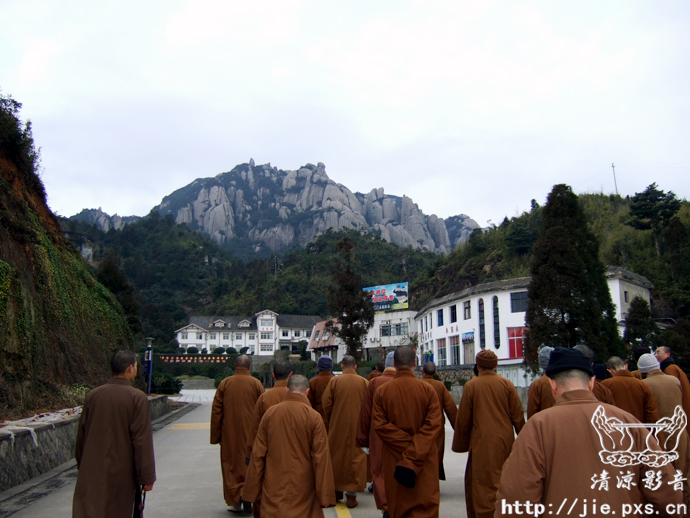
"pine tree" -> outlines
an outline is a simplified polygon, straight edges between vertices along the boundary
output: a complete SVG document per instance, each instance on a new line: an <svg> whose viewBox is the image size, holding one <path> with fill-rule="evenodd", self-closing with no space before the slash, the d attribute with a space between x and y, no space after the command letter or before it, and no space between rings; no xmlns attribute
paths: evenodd
<svg viewBox="0 0 690 518"><path fill-rule="evenodd" d="M668 225L670 221L679 209L681 204L674 193L670 191L665 193L657 188L656 183L652 183L641 193L636 193L632 200L630 207L630 219L628 225L641 230L652 230L655 241L657 256L661 256L660 240L659 240L661 233Z"/></svg>
<svg viewBox="0 0 690 518"><path fill-rule="evenodd" d="M331 284L328 289L327 296L329 313L336 318L327 323L326 328L330 330L346 344L347 354L354 356L359 363L362 353L362 339L374 323L374 311L370 297L363 289L362 278L357 267L357 262L354 254L356 247L349 237L344 237L335 247L340 256L331 274Z"/></svg>
<svg viewBox="0 0 690 518"><path fill-rule="evenodd" d="M102 284L116 297L124 309L131 331L135 334L141 331L142 327L139 318L140 305L134 295L134 289L123 272L119 269L117 257L114 251L108 250L98 267L96 279Z"/></svg>
<svg viewBox="0 0 690 518"><path fill-rule="evenodd" d="M649 347L653 349L657 346L657 337L659 330L652 317L649 305L646 300L636 295L631 301L629 310L626 315L625 322L624 341L630 344L630 349L633 350L639 347Z"/></svg>
<svg viewBox="0 0 690 518"><path fill-rule="evenodd" d="M531 267L532 278L528 291L530 300L526 314L526 323L529 328L525 342L525 364L534 371L538 370L538 350L542 345L569 347L584 343L593 349L598 360L603 361L612 354L621 354L622 345L618 334L614 308L606 280L604 266L599 259L599 246L595 237L588 229L578 198L566 184L555 185L543 209L543 219L541 232L533 250L534 255Z"/></svg>

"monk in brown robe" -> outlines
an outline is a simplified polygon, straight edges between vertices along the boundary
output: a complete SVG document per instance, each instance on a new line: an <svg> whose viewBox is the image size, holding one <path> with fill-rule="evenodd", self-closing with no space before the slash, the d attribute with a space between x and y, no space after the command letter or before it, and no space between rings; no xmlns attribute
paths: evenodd
<svg viewBox="0 0 690 518"><path fill-rule="evenodd" d="M385 369L385 361L381 359L376 365L374 369L368 376L366 380L371 381L375 378L381 375Z"/></svg>
<svg viewBox="0 0 690 518"><path fill-rule="evenodd" d="M684 371L676 364L674 359L671 354L671 349L665 346L661 346L655 350L655 355L660 364L661 371L667 374L675 377L680 380L682 391L682 407L689 419L690 419L690 382ZM690 434L690 427L686 427L686 431Z"/></svg>
<svg viewBox="0 0 690 518"><path fill-rule="evenodd" d="M373 397L372 422L375 430L382 442L385 488L390 518L437 518L439 514L440 491L438 473L438 456L436 440L442 426L442 416L438 397L430 385L417 380L413 372L416 362L416 355L412 348L404 346L396 349L394 353L394 361L397 372L393 380L378 387Z"/></svg>
<svg viewBox="0 0 690 518"><path fill-rule="evenodd" d="M518 514L534 516L599 516L610 515L619 516L625 508L633 515L636 504L650 515L655 515L644 507L645 501L655 507L658 515L667 516L667 504L681 504L683 492L674 490L674 469L669 463L660 468L652 468L640 463L622 468L603 463L600 454L604 447L609 451L626 450L627 444L621 447L611 437L608 432L617 422L638 423L631 415L614 406L599 402L591 392L594 379L590 360L575 349L557 348L552 352L547 372L556 393L556 405L550 409L535 414L522 429L503 468L495 506L495 517L512 517ZM627 428L632 440L632 451L641 453L646 450L647 428ZM655 475L651 485L646 482L650 469ZM661 450L653 438L649 440L654 450ZM603 512L603 503L609 507ZM574 513L569 511L575 505Z"/></svg>
<svg viewBox="0 0 690 518"><path fill-rule="evenodd" d="M680 382L677 378L664 374L660 369L660 364L654 355L647 353L638 358L638 371L643 375L643 380L651 389L657 404L660 418L673 418L677 406L682 407L682 391ZM667 450L675 448L679 457L674 463L675 468L681 471L685 480L683 484L684 497L686 504L690 504L690 485L687 480L690 473L690 436L686 433L682 433L676 445L674 436L669 437L666 442L660 445Z"/></svg>
<svg viewBox="0 0 690 518"><path fill-rule="evenodd" d="M242 501L241 497L247 468L245 461L248 438L247 438L257 400L264 392L264 388L258 380L250 375L251 358L243 354L235 360L235 373L221 382L217 389L212 405L210 440L210 444L220 444L221 464L223 479L224 498L230 512L240 513L243 509L247 513L251 512L251 503Z"/></svg>
<svg viewBox="0 0 690 518"><path fill-rule="evenodd" d="M321 416L311 408L306 394L309 390L309 382L304 376L294 375L287 381L288 392L283 402L268 409L260 422L245 483L243 498L250 501L261 500L261 513L264 518L320 518L324 516L322 509L336 504L332 469L326 431Z"/></svg>
<svg viewBox="0 0 690 518"><path fill-rule="evenodd" d="M439 400L439 404L443 410L442 415L442 421L443 425L437 439L437 447L439 459L439 480L446 480L443 461L445 448L445 417L447 417L454 429L457 415L457 407L454 401L444 383L433 378L436 372L436 365L432 362L426 362L423 367L422 381L428 383L434 390Z"/></svg>
<svg viewBox="0 0 690 518"><path fill-rule="evenodd" d="M142 486L145 491L151 491L156 478L152 433L148 398L143 392L132 387L131 382L136 378L137 370L136 354L127 350L116 351L111 360L112 378L105 385L95 388L86 396L78 426L75 453L78 470L78 475L73 500L73 518L116 518L132 516L137 485Z"/></svg>
<svg viewBox="0 0 690 518"><path fill-rule="evenodd" d="M542 376L533 381L529 387L528 394L527 415L528 419L538 412L551 407L555 404L555 400L548 377L544 373ZM549 346L545 346L540 349L538 359L543 374L548 364L550 354L553 348Z"/></svg>
<svg viewBox="0 0 690 518"><path fill-rule="evenodd" d="M465 383L456 422L452 448L456 452L469 452L465 475L465 493L467 513L468 518L489 518L493 516L497 490L503 464L508 457L514 441L514 433L519 433L525 423L524 412L515 387L512 382L494 372L499 358L490 350L481 350L476 357L476 364L480 375Z"/></svg>
<svg viewBox="0 0 690 518"><path fill-rule="evenodd" d="M332 372L333 360L328 356L322 356L317 360L318 375L310 379L310 384L309 399L313 409L314 409L321 414L327 430L328 430L328 422L323 414L322 403L322 397L327 385L334 376Z"/></svg>
<svg viewBox="0 0 690 518"><path fill-rule="evenodd" d="M612 378L602 381L602 385L610 390L613 395L617 407L630 413L639 421L643 423L654 423L659 420L659 415L657 405L651 390L643 381L637 379L627 370L625 362L621 358L613 356L607 362L607 370L612 374Z"/></svg>
<svg viewBox="0 0 690 518"><path fill-rule="evenodd" d="M368 381L356 373L357 366L355 358L346 354L341 361L342 375L332 378L327 386L322 398L323 413L328 424L329 444L334 475L336 494L336 499L341 500L346 492L346 505L351 508L358 506L356 493L364 491L367 479L367 457L363 450L356 445L356 435L362 403L368 385Z"/></svg>
<svg viewBox="0 0 690 518"><path fill-rule="evenodd" d="M271 407L282 402L285 398L287 394L287 384L288 380L292 374L292 364L288 361L283 360L275 362L272 375L275 382L273 388L263 393L256 402L252 419L247 436L247 456L246 463L248 464L251 456L253 445L258 429L259 424L266 411ZM253 510L255 518L260 518L261 514L260 507L260 500L255 501Z"/></svg>
<svg viewBox="0 0 690 518"><path fill-rule="evenodd" d="M387 356L382 374L371 381L368 386L362 405L356 436L357 446L369 448L369 457L371 468L373 484L373 492L377 509L382 510L384 518L388 518L388 511L383 470L382 447L382 442L375 430L371 419L372 415L373 399L378 387L393 380L396 373L393 356L395 352L389 352Z"/></svg>
<svg viewBox="0 0 690 518"><path fill-rule="evenodd" d="M615 400L611 391L595 378L592 392L596 398L600 401L608 404L615 405ZM591 361L592 367L594 367L594 354L593 350L584 344L581 344L572 348L580 352Z"/></svg>

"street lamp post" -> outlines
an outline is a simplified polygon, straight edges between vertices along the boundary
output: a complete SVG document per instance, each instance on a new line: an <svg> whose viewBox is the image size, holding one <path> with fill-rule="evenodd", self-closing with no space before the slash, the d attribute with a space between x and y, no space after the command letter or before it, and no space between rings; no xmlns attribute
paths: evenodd
<svg viewBox="0 0 690 518"><path fill-rule="evenodd" d="M151 389L152 373L153 367L152 365L153 361L153 356L152 345L153 337L146 337L145 339L147 343L144 364L144 372L145 380L147 384L147 395L151 395Z"/></svg>

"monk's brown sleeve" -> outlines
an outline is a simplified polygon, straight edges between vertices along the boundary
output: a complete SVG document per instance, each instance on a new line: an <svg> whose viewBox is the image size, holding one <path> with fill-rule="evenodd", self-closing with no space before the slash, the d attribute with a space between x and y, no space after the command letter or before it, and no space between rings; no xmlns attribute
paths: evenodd
<svg viewBox="0 0 690 518"><path fill-rule="evenodd" d="M155 462L149 403L147 398L142 392L141 397L135 398L134 407L134 416L130 428L130 432L135 468L137 483L141 485L151 484L156 481Z"/></svg>
<svg viewBox="0 0 690 518"><path fill-rule="evenodd" d="M362 402L360 413L360 417L357 428L356 437L356 445L359 447L369 447L369 435L371 424L372 403L373 399L372 395L373 391L373 385L369 383Z"/></svg>
<svg viewBox="0 0 690 518"><path fill-rule="evenodd" d="M444 386L443 399L443 409L453 429L455 428L455 423L457 416L457 407L451 395L448 390Z"/></svg>
<svg viewBox="0 0 690 518"><path fill-rule="evenodd" d="M86 424L88 417L89 401L88 396L82 408L82 412L79 420L77 434L75 449L75 457L78 469L81 462L85 440L86 428Z"/></svg>
<svg viewBox="0 0 690 518"><path fill-rule="evenodd" d="M411 442L413 436L389 422L385 412L381 390L379 390L375 393L372 408L372 423L377 434L387 446L401 453L407 449Z"/></svg>
<svg viewBox="0 0 690 518"><path fill-rule="evenodd" d="M310 389L307 397L313 409L316 409L316 401L315 397L316 393L314 388L315 384L314 379L310 380Z"/></svg>
<svg viewBox="0 0 690 518"><path fill-rule="evenodd" d="M429 390L429 399L423 423L419 430L412 437L412 442L403 453L402 458L398 465L414 470L418 475L429 456L430 450L436 443L436 439L443 424L442 411L437 396L433 390Z"/></svg>
<svg viewBox="0 0 690 518"><path fill-rule="evenodd" d="M221 441L222 431L223 397L224 384L222 381L217 389L213 400L210 427L210 444L219 444Z"/></svg>
<svg viewBox="0 0 690 518"><path fill-rule="evenodd" d="M517 392L516 388L512 385L510 392L509 406L511 418L512 423L515 430L516 434L519 434L525 424L524 411Z"/></svg>
<svg viewBox="0 0 690 518"><path fill-rule="evenodd" d="M530 385L528 392L527 415L528 419L532 417L536 413L540 411L540 401L541 399L537 389L537 384L533 381Z"/></svg>
<svg viewBox="0 0 690 518"><path fill-rule="evenodd" d="M651 390L648 385L644 384L645 393L644 406L645 419L644 423L656 423L659 419L659 415L657 403Z"/></svg>
<svg viewBox="0 0 690 518"><path fill-rule="evenodd" d="M260 499L262 493L262 489L265 473L267 446L267 432L268 422L263 420L259 425L255 441L254 441L252 454L246 476L245 483L242 494L242 499L249 502L255 502Z"/></svg>
<svg viewBox="0 0 690 518"><path fill-rule="evenodd" d="M471 386L465 385L458 411L455 425L452 446L452 451L457 452L465 452L469 451L470 438L471 434L473 417Z"/></svg>
<svg viewBox="0 0 690 518"><path fill-rule="evenodd" d="M251 458L252 449L256 436L263 412L261 396L257 401L247 429L247 450L246 457Z"/></svg>
<svg viewBox="0 0 690 518"><path fill-rule="evenodd" d="M321 402L323 415L327 426L329 424L334 402L333 397L333 391L336 382L336 378L332 378L329 382L322 396L322 400Z"/></svg>
<svg viewBox="0 0 690 518"><path fill-rule="evenodd" d="M536 503L541 503L544 490L544 481L546 474L544 469L546 465L545 456L542 448L543 440L540 436L533 421L529 421L516 440L511 453L503 466L496 498L496 511L493 517L513 516L512 514L504 512L503 502L510 504L517 502L523 504L527 502Z"/></svg>
<svg viewBox="0 0 690 518"><path fill-rule="evenodd" d="M328 436L321 416L312 416L312 436L311 447L312 467L316 484L316 491L318 500L322 508L331 507L336 506L334 479L328 443Z"/></svg>

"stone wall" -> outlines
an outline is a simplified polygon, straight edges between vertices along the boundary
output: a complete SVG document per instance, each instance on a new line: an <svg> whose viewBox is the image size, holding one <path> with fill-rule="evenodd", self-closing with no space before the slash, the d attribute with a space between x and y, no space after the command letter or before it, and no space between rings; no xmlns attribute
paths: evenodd
<svg viewBox="0 0 690 518"><path fill-rule="evenodd" d="M2 461L0 465L0 493L54 468L74 457L75 447L79 416L73 415L48 423L34 423L28 424L24 427L10 427L0 428L0 457ZM170 412L170 405L167 396L157 396L149 399L151 419L154 420Z"/></svg>

